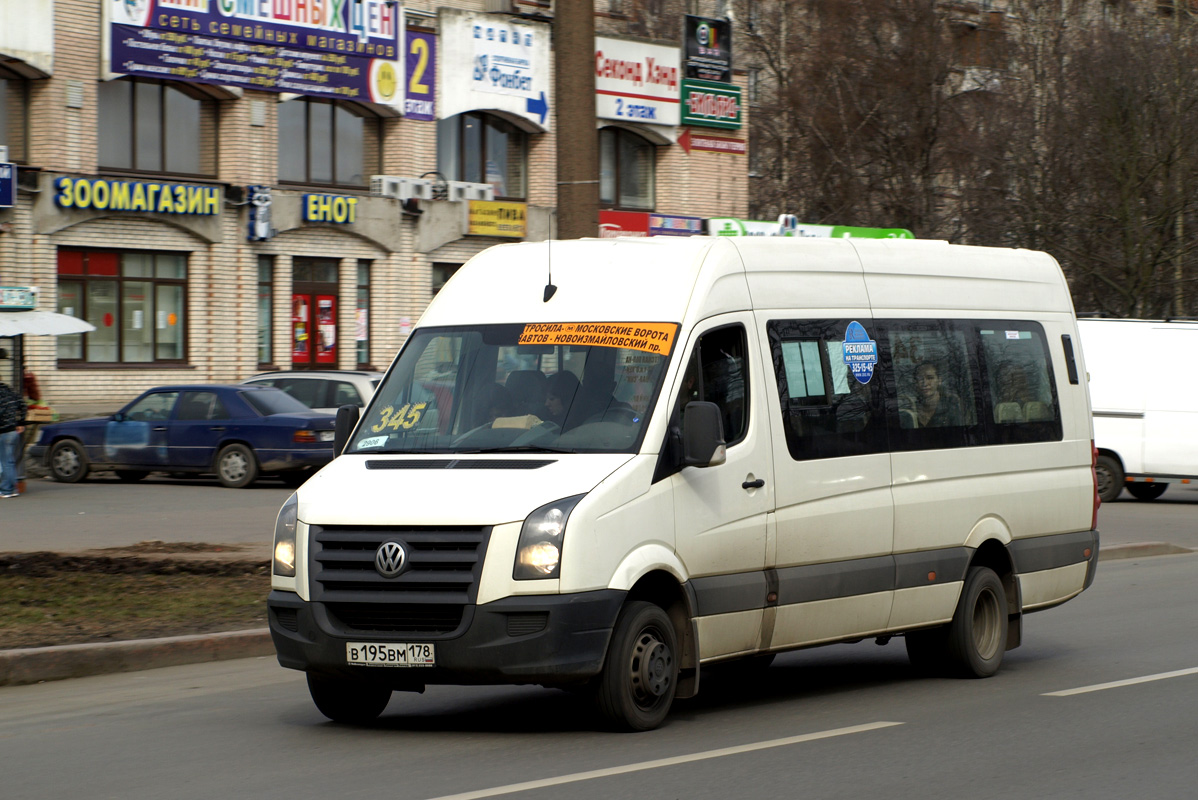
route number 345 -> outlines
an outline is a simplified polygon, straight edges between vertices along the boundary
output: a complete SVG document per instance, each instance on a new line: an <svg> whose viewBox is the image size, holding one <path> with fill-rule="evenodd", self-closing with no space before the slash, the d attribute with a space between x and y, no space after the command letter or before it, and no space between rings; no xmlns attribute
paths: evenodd
<svg viewBox="0 0 1198 800"><path fill-rule="evenodd" d="M379 433L389 428L393 430L409 430L417 425L428 403L418 403L416 404L406 404L397 410L392 406L387 406L382 409L380 422L370 428L372 432Z"/></svg>

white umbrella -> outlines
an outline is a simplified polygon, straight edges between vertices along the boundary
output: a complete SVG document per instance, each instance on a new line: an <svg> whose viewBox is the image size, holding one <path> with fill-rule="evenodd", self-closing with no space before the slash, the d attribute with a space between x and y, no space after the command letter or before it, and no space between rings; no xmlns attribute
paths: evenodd
<svg viewBox="0 0 1198 800"><path fill-rule="evenodd" d="M59 335L89 332L95 330L95 326L81 319L60 313L29 310L21 311L0 311L0 336L35 335Z"/></svg>

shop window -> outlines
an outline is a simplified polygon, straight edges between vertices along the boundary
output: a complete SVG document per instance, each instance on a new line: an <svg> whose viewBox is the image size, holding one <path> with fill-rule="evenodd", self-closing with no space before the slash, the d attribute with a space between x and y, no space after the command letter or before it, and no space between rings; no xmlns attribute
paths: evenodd
<svg viewBox="0 0 1198 800"><path fill-rule="evenodd" d="M370 369L370 331L369 308L370 282L371 260L359 260L357 264L357 301L355 327L356 357L358 369Z"/></svg>
<svg viewBox="0 0 1198 800"><path fill-rule="evenodd" d="M655 148L650 142L628 130L609 126L599 131L600 141L600 201L603 206L641 210L652 210L655 205Z"/></svg>
<svg viewBox="0 0 1198 800"><path fill-rule="evenodd" d="M438 121L438 171L448 180L491 184L496 198L524 199L527 194L528 135L501 117L479 112L471 112Z"/></svg>
<svg viewBox="0 0 1198 800"><path fill-rule="evenodd" d="M90 322L96 328L94 332L57 337L58 358L62 362L78 362L90 364L154 364L183 362L186 357L185 321L187 264L186 254L141 251L63 250L58 251L58 311Z"/></svg>
<svg viewBox="0 0 1198 800"><path fill-rule="evenodd" d="M273 300L274 256L260 255L258 259L258 302L257 325L258 361L260 366L270 365L273 360L272 336L273 332Z"/></svg>
<svg viewBox="0 0 1198 800"><path fill-rule="evenodd" d="M28 93L29 81L5 72L0 67L0 145L8 147L8 160L18 163L26 163L28 156L27 152L28 130Z"/></svg>
<svg viewBox="0 0 1198 800"><path fill-rule="evenodd" d="M216 171L217 103L186 84L165 83L138 79L120 79L99 84L98 94L98 155L100 168L189 175L214 175Z"/></svg>
<svg viewBox="0 0 1198 800"><path fill-rule="evenodd" d="M432 267L432 296L436 296L456 271L460 268L461 264L439 263L434 263Z"/></svg>
<svg viewBox="0 0 1198 800"><path fill-rule="evenodd" d="M278 108L278 169L280 182L360 187L368 185L368 175L377 172L380 149L379 119L358 106L299 98L280 104Z"/></svg>

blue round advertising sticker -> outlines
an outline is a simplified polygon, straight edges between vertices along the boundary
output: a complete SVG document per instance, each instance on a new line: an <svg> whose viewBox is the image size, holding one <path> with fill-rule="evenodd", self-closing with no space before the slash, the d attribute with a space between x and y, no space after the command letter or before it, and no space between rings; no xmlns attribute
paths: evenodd
<svg viewBox="0 0 1198 800"><path fill-rule="evenodd" d="M845 362L858 382L864 384L870 381L878 358L876 341L870 339L864 327L858 321L853 321L847 326L843 348L843 356Z"/></svg>

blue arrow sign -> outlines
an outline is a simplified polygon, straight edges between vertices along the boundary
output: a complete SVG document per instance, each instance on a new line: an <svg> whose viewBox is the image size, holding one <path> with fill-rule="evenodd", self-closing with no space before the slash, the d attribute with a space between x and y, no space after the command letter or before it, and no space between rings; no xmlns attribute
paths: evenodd
<svg viewBox="0 0 1198 800"><path fill-rule="evenodd" d="M539 98L526 98L526 113L539 115L540 119L540 124L544 125L547 114L549 109L549 105L546 99L544 91L541 90Z"/></svg>

